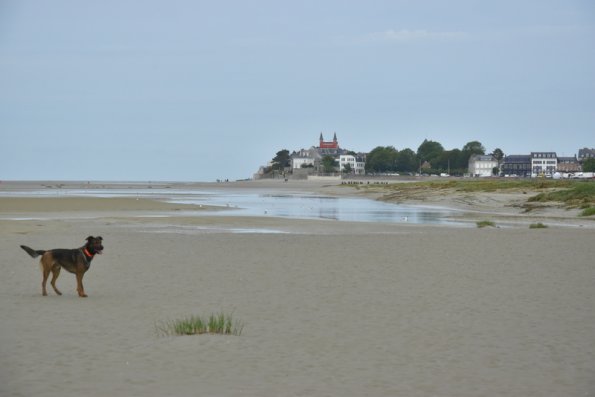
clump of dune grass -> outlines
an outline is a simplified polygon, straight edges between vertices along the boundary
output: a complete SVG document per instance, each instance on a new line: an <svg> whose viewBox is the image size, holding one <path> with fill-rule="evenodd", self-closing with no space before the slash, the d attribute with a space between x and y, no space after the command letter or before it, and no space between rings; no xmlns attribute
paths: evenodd
<svg viewBox="0 0 595 397"><path fill-rule="evenodd" d="M538 223L530 224L529 227L531 229L536 229L547 228L548 226L540 222Z"/></svg>
<svg viewBox="0 0 595 397"><path fill-rule="evenodd" d="M494 227L496 226L494 222L493 221L483 220L485 221L480 221L476 222L477 227L479 228L490 227Z"/></svg>
<svg viewBox="0 0 595 397"><path fill-rule="evenodd" d="M583 210L580 214L580 216L590 216L595 215L595 206L590 206L590 207L583 209Z"/></svg>
<svg viewBox="0 0 595 397"><path fill-rule="evenodd" d="M528 201L533 202L538 202L555 201L564 203L569 208L577 207L592 206L595 202L595 183L589 182L580 182L569 186L564 189L540 193L535 196L530 198Z"/></svg>
<svg viewBox="0 0 595 397"><path fill-rule="evenodd" d="M176 320L156 324L156 329L160 334L169 336L174 335L191 335L210 334L233 335L237 336L241 335L244 326L242 322L232 319L232 315L227 315L222 312L217 314L211 314L207 319L199 316L191 316Z"/></svg>

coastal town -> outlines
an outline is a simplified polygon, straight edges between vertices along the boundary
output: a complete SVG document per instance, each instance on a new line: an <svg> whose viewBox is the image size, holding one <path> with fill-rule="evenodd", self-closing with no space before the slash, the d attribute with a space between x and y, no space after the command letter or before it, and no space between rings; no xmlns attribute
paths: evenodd
<svg viewBox="0 0 595 397"><path fill-rule="evenodd" d="M484 146L478 141L469 142L462 150L445 151L439 143L425 140L415 153L410 148L399 151L391 146L385 148L379 147L369 153L357 152L341 147L335 131L332 140L326 140L321 131L318 144L306 149L301 149L292 151L282 150L265 166L261 166L253 179L279 178L294 179L306 179L322 177L337 178L346 178L361 176L399 176L403 175L416 176L437 175L442 176L491 177L498 176L502 177L586 178L592 178L595 165L595 148L580 148L575 156L558 156L556 152L545 152L535 151L525 154L504 154L499 148L486 155ZM379 151L384 155L380 162L371 161ZM423 152L424 146L435 149L432 154Z"/></svg>

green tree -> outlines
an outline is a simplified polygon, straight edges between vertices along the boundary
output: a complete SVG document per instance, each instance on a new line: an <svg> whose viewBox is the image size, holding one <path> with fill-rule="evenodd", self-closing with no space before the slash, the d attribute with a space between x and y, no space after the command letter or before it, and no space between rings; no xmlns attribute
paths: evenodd
<svg viewBox="0 0 595 397"><path fill-rule="evenodd" d="M481 155L485 154L485 148L480 142L476 141L469 141L461 150L465 153L470 153L470 155L475 154L481 154Z"/></svg>
<svg viewBox="0 0 595 397"><path fill-rule="evenodd" d="M345 165L343 169L343 173L346 174L350 174L352 173L352 169L350 164L348 163L346 164Z"/></svg>
<svg viewBox="0 0 595 397"><path fill-rule="evenodd" d="M395 163L396 165L395 170L401 172L409 172L416 171L418 167L418 162L416 157L416 153L411 149L407 148L402 150L398 152Z"/></svg>
<svg viewBox="0 0 595 397"><path fill-rule="evenodd" d="M450 168L452 174L463 174L468 167L468 163L464 161L464 156L462 151L458 149L454 149L449 152Z"/></svg>
<svg viewBox="0 0 595 397"><path fill-rule="evenodd" d="M417 156L419 161L427 161L432 164L432 167L435 167L433 163L437 161L444 151L443 147L440 143L433 141L425 139L422 144L418 147L417 152Z"/></svg>
<svg viewBox="0 0 595 397"><path fill-rule="evenodd" d="M499 162L504 158L504 154L502 150L500 148L496 148L493 152L492 154Z"/></svg>
<svg viewBox="0 0 595 397"><path fill-rule="evenodd" d="M327 155L322 158L321 162L323 169L324 173L331 173L335 171L335 168L337 163L335 159L331 156Z"/></svg>
<svg viewBox="0 0 595 397"><path fill-rule="evenodd" d="M392 146L383 147L380 146L375 148L368 154L365 167L367 172L387 172L395 170L395 164L397 156L398 151Z"/></svg>
<svg viewBox="0 0 595 397"><path fill-rule="evenodd" d="M283 149L283 150L277 152L276 156L272 159L272 169L275 170L282 170L285 168L290 166L291 162L291 161L288 150Z"/></svg>
<svg viewBox="0 0 595 397"><path fill-rule="evenodd" d="M585 160L584 161L582 167L583 171L586 172L595 172L595 158L590 158Z"/></svg>
<svg viewBox="0 0 595 397"><path fill-rule="evenodd" d="M452 149L454 150L444 151L432 164L432 168L437 172L449 172L453 174L462 174L467 167L467 165L462 162L462 154L461 150L457 149Z"/></svg>
<svg viewBox="0 0 595 397"><path fill-rule="evenodd" d="M436 172L440 172L444 171L448 168L449 164L449 151L443 151L439 156L432 161L431 160L432 169Z"/></svg>

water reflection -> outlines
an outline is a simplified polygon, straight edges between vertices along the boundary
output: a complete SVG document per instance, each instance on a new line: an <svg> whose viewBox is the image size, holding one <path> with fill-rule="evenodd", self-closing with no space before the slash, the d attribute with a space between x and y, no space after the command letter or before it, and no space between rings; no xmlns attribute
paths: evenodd
<svg viewBox="0 0 595 397"><path fill-rule="evenodd" d="M269 216L302 219L328 219L342 221L381 222L395 222L423 224L443 224L458 225L459 223L446 219L455 212L449 209L399 205L361 198L343 197L334 197L306 194L263 194L258 191L249 191L245 190L233 192L225 190L216 190L140 189L120 189L58 190L46 190L19 192L0 192L0 196L59 196L126 197L144 197L176 203L197 204L219 206L224 210L208 213L214 216L238 215L243 216Z"/></svg>
<svg viewBox="0 0 595 397"><path fill-rule="evenodd" d="M432 224L455 224L446 218L454 212L448 209L400 205L359 198L343 197L332 197L308 195L271 195L242 193L238 194L221 193L213 192L213 193L192 198L186 197L181 200L173 200L179 203L188 203L220 206L225 210L216 212L217 215L264 216L282 217L304 219L329 219L341 221L381 222L402 222Z"/></svg>

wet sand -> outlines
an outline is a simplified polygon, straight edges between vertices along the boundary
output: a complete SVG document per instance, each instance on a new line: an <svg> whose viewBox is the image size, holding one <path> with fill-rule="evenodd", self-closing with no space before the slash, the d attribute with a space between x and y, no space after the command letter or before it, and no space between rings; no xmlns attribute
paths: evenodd
<svg viewBox="0 0 595 397"><path fill-rule="evenodd" d="M183 212L196 211L195 216L180 216L180 206L141 199L0 199L0 267L4 278L0 292L0 396L155 396L174 395L253 396L595 396L595 265L595 231L589 227L554 227L534 231L524 227L476 228L261 218L201 216L209 208L183 208ZM37 249L79 247L87 235L103 235L105 253L95 258L85 278L86 300L76 296L74 276L63 271L57 283L65 295L41 297L39 264L18 247L22 243ZM160 336L155 324L195 314L203 316L222 311L245 323L242 335ZM330 185L268 184L259 188L287 190L300 189L344 190Z"/></svg>

